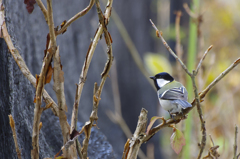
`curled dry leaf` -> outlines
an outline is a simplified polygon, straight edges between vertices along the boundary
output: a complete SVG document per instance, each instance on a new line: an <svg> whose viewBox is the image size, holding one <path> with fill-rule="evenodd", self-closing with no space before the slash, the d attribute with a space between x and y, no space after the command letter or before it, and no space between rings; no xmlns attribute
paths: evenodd
<svg viewBox="0 0 240 159"><path fill-rule="evenodd" d="M48 32L46 39L46 49L44 51L44 59L47 53L48 47L49 47L50 37L49 33Z"/></svg>
<svg viewBox="0 0 240 159"><path fill-rule="evenodd" d="M52 68L51 64L50 64L47 71L45 81L46 85L48 83L50 83L52 76L53 72L53 68Z"/></svg>
<svg viewBox="0 0 240 159"><path fill-rule="evenodd" d="M24 0L25 5L26 3L26 8L29 14L31 14L32 13L34 9L34 4L37 2L34 0Z"/></svg>

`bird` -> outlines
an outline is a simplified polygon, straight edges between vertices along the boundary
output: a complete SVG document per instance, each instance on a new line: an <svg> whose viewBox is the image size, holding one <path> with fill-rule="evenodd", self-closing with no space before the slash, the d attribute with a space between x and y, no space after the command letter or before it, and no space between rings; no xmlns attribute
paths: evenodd
<svg viewBox="0 0 240 159"><path fill-rule="evenodd" d="M174 79L169 73L165 72L162 72L150 77L154 82L154 84L157 90L157 94L159 99L160 104L163 108L165 110L169 112L170 116L170 117L174 119L174 116L176 116L176 114L184 113L182 113L182 110L193 106L187 101L188 99L188 93L186 89L181 83L174 80Z"/></svg>

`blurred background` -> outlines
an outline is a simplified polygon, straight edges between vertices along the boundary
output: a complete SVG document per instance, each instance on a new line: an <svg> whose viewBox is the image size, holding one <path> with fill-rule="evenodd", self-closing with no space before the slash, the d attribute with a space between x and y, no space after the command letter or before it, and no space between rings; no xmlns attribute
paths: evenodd
<svg viewBox="0 0 240 159"><path fill-rule="evenodd" d="M195 69L205 50L212 44L213 48L208 54L197 77L198 90L201 91L232 63L239 57L240 41L240 2L236 0L223 1L201 0L144 0L140 1L136 0L114 0L112 14L108 28L112 38L114 61L110 75L105 84L98 109L99 117L97 125L100 131L105 135L107 140L112 147L114 158L121 158L125 142L134 133L141 108L147 109L149 121L153 116L162 116L169 118L168 113L160 107L153 84L148 77L160 72L168 72L185 85L189 93L189 101L193 100L191 82L186 75L156 36L155 31L149 21L150 18L162 32L165 39L173 50L179 55L190 70ZM5 155L9 152L14 153L14 146L10 149L6 148L13 143L7 115L11 113L16 121L18 139L25 158L30 158L32 124L34 104L33 102L35 90L21 73L10 54L5 51L1 52L2 66L6 71L2 70L4 75L0 77L3 82L0 83L3 90L0 95L1 103L1 137L4 144L0 144L0 154ZM239 125L240 118L239 99L239 88L240 70L237 66L233 71L217 84L207 95L202 104L203 116L206 123L207 143L202 156L206 156L209 148L213 146L208 134L210 133L215 145L220 145L219 152L222 158L228 158L233 156L234 130L235 125ZM16 47L20 52L33 75L39 74L44 53L48 28L40 9L36 4L32 14L28 14L23 2L12 0L4 0L8 29ZM95 6L89 12L71 25L64 34L57 37L57 44L59 45L65 80L65 90L68 109L67 116L70 121L76 87L90 42L93 38L98 25L98 19ZM170 146L170 139L172 132L172 128L165 128L158 133L147 143L142 145L139 158L155 159L160 158L196 158L199 150L198 145L201 139L200 121L195 107L186 120L176 125L185 134L186 142L182 152L177 156ZM78 118L80 123L88 122L92 107L92 99L94 82L100 83L101 77L100 75L107 59L105 41L101 39L94 54L80 101ZM61 137L56 137L52 132L61 135L58 118L53 116L51 110L47 110L42 115L43 128L41 130L41 135L51 147L52 151L45 155L56 154L61 147ZM55 25L59 26L63 21L68 19L87 6L90 1L77 1L53 0L54 20ZM44 86L56 102L55 94L52 88L53 82ZM106 0L100 0L102 9L106 7ZM58 140L58 144L54 144L54 139ZM12 142L7 142L8 137ZM5 45L2 49L7 49Z"/></svg>

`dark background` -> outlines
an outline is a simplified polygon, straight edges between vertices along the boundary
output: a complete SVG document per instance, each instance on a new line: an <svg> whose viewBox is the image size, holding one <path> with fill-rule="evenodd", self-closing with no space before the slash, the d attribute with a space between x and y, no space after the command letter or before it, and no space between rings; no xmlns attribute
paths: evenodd
<svg viewBox="0 0 240 159"><path fill-rule="evenodd" d="M8 50L4 40L0 38L0 129L0 158L17 158L14 145L11 129L9 123L8 115L12 114L16 124L17 135L19 146L22 151L22 158L26 159L30 158L33 114L34 105L33 101L35 92L34 88L30 83L22 74ZM114 22L111 19L108 27L113 40L113 53L117 69L118 83L120 94L123 116L132 133L134 132L141 108L147 108L149 119L153 116L157 116L158 106L158 102L155 91L150 85L135 64ZM7 27L15 46L19 51L33 75L39 74L43 58L48 28L43 15L39 7L35 4L35 8L32 14L28 14L26 7L23 1L9 0L4 0ZM65 90L68 109L67 116L70 121L71 116L76 87L75 83L78 83L79 77L87 50L98 26L98 20L95 5L89 13L75 22L68 28L66 33L57 37L57 43L60 47L60 52L63 68L65 80ZM146 52L156 52L162 49L160 41L156 41L153 28L148 20L158 21L156 0L145 0L141 1L137 0L113 0L113 6L117 13L120 17L136 47L141 56ZM95 129L92 135L93 143L89 148L90 151L94 149L96 153L89 153L89 157L98 158L120 158L122 154L124 145L127 139L119 126L112 122L106 114L107 110L114 110L113 94L111 84L111 77L106 82L103 90L99 107L99 115L98 126L99 130ZM101 78L101 73L105 64L107 57L104 51L106 47L102 39L96 49L87 77L87 79L80 102L78 118L81 123L88 121L92 108L92 95L94 82L100 82ZM60 150L62 142L61 132L58 120L49 109L43 112L41 119L43 123L43 127L40 132L40 158L48 157L52 157ZM89 1L73 1L59 0L53 2L54 20L55 26L60 25L62 21L67 20L88 5ZM170 23L175 23L175 18L174 11L182 8L183 0L171 0L170 11L163 13L170 18ZM155 158L161 158L161 152L159 146L159 132L147 143L154 143L155 149ZM101 152L103 156L97 156L98 150L93 147L99 142L102 144L107 144ZM44 87L56 102L56 98L51 83ZM187 27L188 19L185 13L186 18L183 18L183 22ZM142 149L146 152L146 144L143 144ZM102 10L106 5L101 2ZM174 46L174 42L169 41L171 45Z"/></svg>

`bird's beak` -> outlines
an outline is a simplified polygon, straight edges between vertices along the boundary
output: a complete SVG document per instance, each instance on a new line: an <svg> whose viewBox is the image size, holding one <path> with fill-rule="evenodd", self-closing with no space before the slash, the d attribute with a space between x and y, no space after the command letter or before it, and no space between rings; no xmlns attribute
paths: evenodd
<svg viewBox="0 0 240 159"><path fill-rule="evenodd" d="M155 77L156 76L150 76L149 78L153 79L154 81Z"/></svg>

